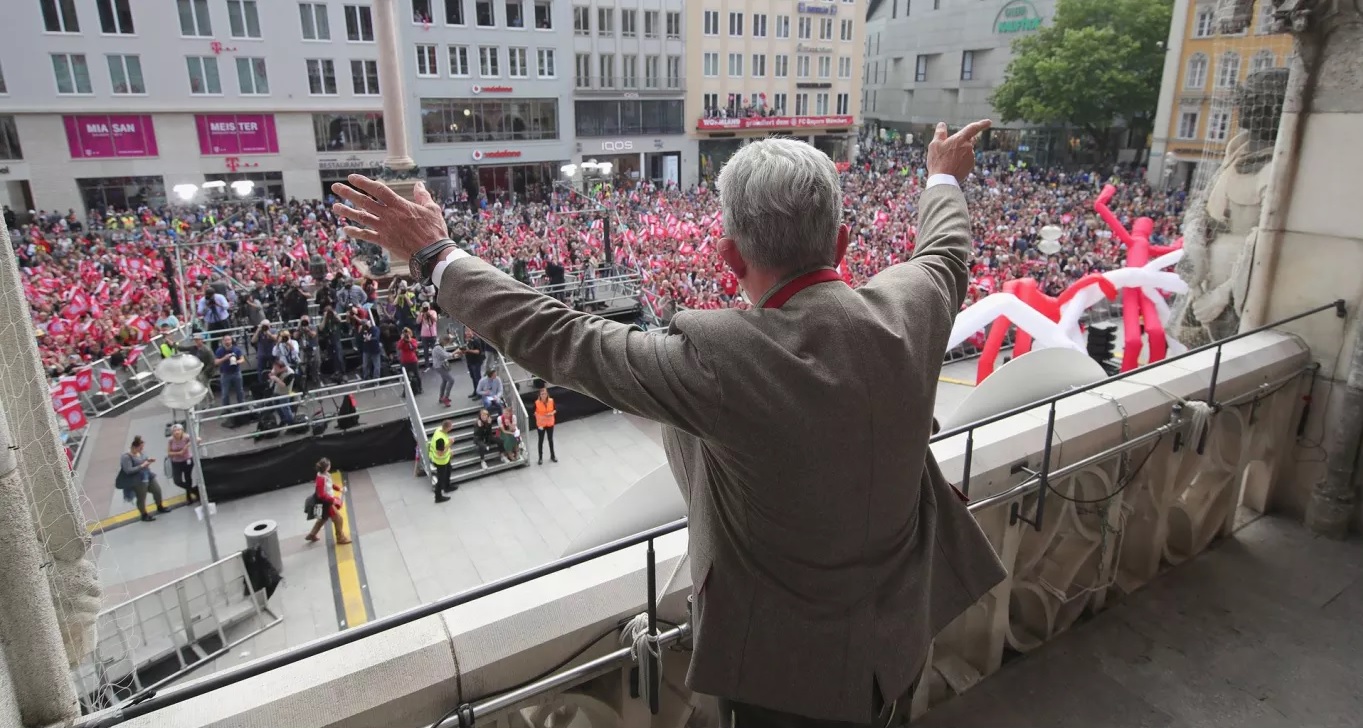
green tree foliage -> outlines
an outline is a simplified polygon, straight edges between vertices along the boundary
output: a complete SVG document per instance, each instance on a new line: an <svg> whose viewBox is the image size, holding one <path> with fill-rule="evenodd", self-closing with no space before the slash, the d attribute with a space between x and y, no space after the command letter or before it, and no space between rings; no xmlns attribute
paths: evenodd
<svg viewBox="0 0 1363 728"><path fill-rule="evenodd" d="M1135 129L1149 129L1158 97L1165 54L1164 44L1172 18L1172 0L1060 0L1053 23L1013 43L1014 57L1007 70L1004 81L995 91L991 101L1005 122L1020 120L1033 124L1070 125L1086 133L1105 156L1112 155L1112 127L1122 120Z"/></svg>

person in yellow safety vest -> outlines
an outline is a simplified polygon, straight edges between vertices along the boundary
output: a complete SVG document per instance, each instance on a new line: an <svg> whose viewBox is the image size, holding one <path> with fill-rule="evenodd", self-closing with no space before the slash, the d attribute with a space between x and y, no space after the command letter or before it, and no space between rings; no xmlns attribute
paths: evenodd
<svg viewBox="0 0 1363 728"><path fill-rule="evenodd" d="M158 344L158 349L162 359L168 359L173 357L178 353L175 346L171 342L171 327L166 323L160 324L160 336Z"/></svg>
<svg viewBox="0 0 1363 728"><path fill-rule="evenodd" d="M451 487L450 482L453 439L449 433L453 430L454 424L452 420L445 420L435 430L428 445L428 457L436 472L437 477L434 487L435 502L440 503L450 500L448 493L452 490L457 489L457 485Z"/></svg>

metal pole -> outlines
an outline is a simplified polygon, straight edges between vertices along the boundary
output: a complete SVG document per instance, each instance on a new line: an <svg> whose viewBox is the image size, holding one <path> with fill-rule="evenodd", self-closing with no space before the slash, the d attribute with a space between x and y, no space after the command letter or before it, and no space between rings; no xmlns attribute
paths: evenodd
<svg viewBox="0 0 1363 728"><path fill-rule="evenodd" d="M199 425L195 410L191 410L188 414L190 445L194 464L193 468L196 481L196 487L199 497L199 506L202 511L211 558L212 562L217 562L220 558L215 536L210 509L210 503L207 492L202 467L202 452L199 443Z"/></svg>
<svg viewBox="0 0 1363 728"><path fill-rule="evenodd" d="M646 552L647 570L647 614L650 646L640 658L647 661L648 684L646 688L648 692L649 707L651 714L657 716L660 708L660 679L658 658L653 651L657 633L656 558L653 539L648 539Z"/></svg>
<svg viewBox="0 0 1363 728"><path fill-rule="evenodd" d="M603 215L604 219L604 248L605 262L608 269L608 275L612 275L614 268L614 259L611 236L612 234L612 223L611 216L608 212Z"/></svg>

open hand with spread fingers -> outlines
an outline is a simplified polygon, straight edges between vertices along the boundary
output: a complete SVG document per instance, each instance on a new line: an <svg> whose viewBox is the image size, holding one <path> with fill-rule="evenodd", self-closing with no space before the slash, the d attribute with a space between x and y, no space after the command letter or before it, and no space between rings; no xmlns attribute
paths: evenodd
<svg viewBox="0 0 1363 728"><path fill-rule="evenodd" d="M382 182L357 174L348 175L349 184L333 183L331 190L349 204L335 203L332 208L334 213L348 222L344 227L345 234L351 238L377 243L397 259L408 260L423 247L449 236L441 207L432 198L423 183L418 182L414 190L414 201L403 198Z"/></svg>
<svg viewBox="0 0 1363 728"><path fill-rule="evenodd" d="M975 161L975 152L974 143L979 134L991 127L991 121L986 119L971 123L952 135L948 136L948 128L944 122L937 125L933 140L929 143L926 161L929 176L936 174L949 174L955 177L959 183L963 183L973 169Z"/></svg>

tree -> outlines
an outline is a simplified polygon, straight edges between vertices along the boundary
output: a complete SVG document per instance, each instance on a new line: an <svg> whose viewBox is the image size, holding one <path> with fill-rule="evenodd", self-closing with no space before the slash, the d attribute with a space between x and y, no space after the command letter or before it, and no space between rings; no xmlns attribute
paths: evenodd
<svg viewBox="0 0 1363 728"><path fill-rule="evenodd" d="M1020 120L1034 124L1075 126L1091 138L1104 157L1112 158L1112 127L1123 121L1136 130L1149 130L1158 96L1165 53L1163 45L1172 17L1172 0L1060 0L1053 24L1013 43L1014 56L1003 81L990 100L1005 122Z"/></svg>

